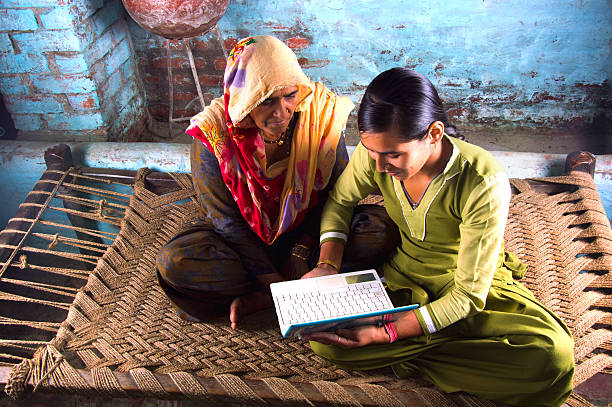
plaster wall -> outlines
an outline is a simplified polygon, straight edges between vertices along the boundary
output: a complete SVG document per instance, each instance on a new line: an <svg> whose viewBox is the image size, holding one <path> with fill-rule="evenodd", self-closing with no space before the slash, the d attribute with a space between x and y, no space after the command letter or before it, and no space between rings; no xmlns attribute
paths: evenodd
<svg viewBox="0 0 612 407"><path fill-rule="evenodd" d="M324 83L358 103L365 87L376 74L393 66L408 66L424 74L432 80L445 100L451 119L465 126L525 127L529 128L552 127L584 129L594 137L609 137L612 118L610 80L612 73L612 2L604 0L478 0L383 1L367 0L342 1L333 0L284 1L280 0L232 0L219 24L224 36L223 46L228 50L240 38L251 35L266 34L277 36L294 49L307 75ZM165 42L163 38L147 33L131 22L130 26L146 88L150 111L156 119L165 120L168 114ZM224 64L221 44L212 32L191 40L206 100L219 96ZM175 95L175 116L195 114L199 109L199 103L193 103L196 93L185 52L178 43L172 43ZM356 144L356 137L348 141Z"/></svg>
<svg viewBox="0 0 612 407"><path fill-rule="evenodd" d="M356 0L350 1L329 0L287 1L273 0L232 0L219 25L224 35L221 42L213 32L190 40L206 103L220 94L225 61L222 47L230 50L237 40L249 35L268 34L277 36L294 49L307 75L350 97L357 104L367 83L379 72L394 66L408 66L430 77L446 102L450 117L461 127L534 130L545 128L562 128L602 140L603 148L594 151L605 154L612 150L611 134L612 2L604 0L504 0L433 0L422 2L403 0ZM169 105L166 40L141 29L126 15L120 0L1 0L0 5L0 92L23 140L44 138L59 140L138 140L149 113L157 120L167 121ZM174 117L194 115L200 108L186 53L180 42L169 42L173 71ZM349 122L348 143L354 145L357 141L354 114Z"/></svg>
<svg viewBox="0 0 612 407"><path fill-rule="evenodd" d="M99 168L107 168L131 170L147 167L154 171L171 172L190 172L189 153L191 145L179 143L120 143L98 142L68 142L75 165ZM0 230L5 227L8 221L16 212L19 206L46 168L43 158L45 150L54 146L56 142L10 141L0 141L0 196L4 198L0 207ZM502 151L490 151L511 178L545 177L563 174L567 154L522 153ZM594 178L603 204L608 216L612 221L612 154L597 156L597 161ZM348 146L349 154L354 151L354 147Z"/></svg>
<svg viewBox="0 0 612 407"><path fill-rule="evenodd" d="M125 139L126 134L141 133L147 118L142 88L138 79L124 10L120 0L2 0L0 4L0 92L22 140L45 138L59 140L116 140Z"/></svg>

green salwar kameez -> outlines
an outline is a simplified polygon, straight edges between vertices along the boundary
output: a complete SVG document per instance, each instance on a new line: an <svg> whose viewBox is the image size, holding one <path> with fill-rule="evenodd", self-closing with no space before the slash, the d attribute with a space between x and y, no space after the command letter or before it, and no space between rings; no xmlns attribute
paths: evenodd
<svg viewBox="0 0 612 407"><path fill-rule="evenodd" d="M503 239L510 196L509 183L501 168L488 152L465 142L445 137L452 145L453 152L444 170L431 183L416 207L412 206L397 179L376 171L375 163L361 143L356 149L348 166L338 180L323 211L320 241L334 240L343 241L348 233L346 226L355 203L377 188L383 193L387 213L399 227L402 242L379 270L385 277L388 292L395 306L417 303L421 307L414 311L425 334L419 337L401 339L393 344L375 345L349 350L311 341L314 352L347 369L369 369L391 366L398 376L421 375L446 392L464 391L484 398L520 406L559 406L571 393L574 368L572 336L565 324L537 301L531 292L514 279L524 275L525 267L514 254L504 252Z"/></svg>

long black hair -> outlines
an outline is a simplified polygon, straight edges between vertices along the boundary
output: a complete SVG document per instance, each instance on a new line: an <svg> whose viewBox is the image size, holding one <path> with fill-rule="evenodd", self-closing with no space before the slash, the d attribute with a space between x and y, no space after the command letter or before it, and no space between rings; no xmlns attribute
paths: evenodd
<svg viewBox="0 0 612 407"><path fill-rule="evenodd" d="M457 134L454 126L450 124L441 99L432 83L426 77L415 71L407 68L397 67L383 72L376 77L368 86L362 99L358 112L358 128L360 132L375 133L381 133L393 129L406 141L423 138L433 122L439 121L444 124L446 134L463 139L463 137Z"/></svg>

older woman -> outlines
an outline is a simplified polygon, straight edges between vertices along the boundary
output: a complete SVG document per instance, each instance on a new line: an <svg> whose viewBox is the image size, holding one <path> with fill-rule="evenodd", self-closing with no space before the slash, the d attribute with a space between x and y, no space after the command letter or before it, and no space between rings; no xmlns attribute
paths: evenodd
<svg viewBox="0 0 612 407"><path fill-rule="evenodd" d="M304 75L293 52L278 39L266 35L241 40L230 53L224 77L224 94L193 119L187 133L195 138L190 155L194 184L201 206L201 216L197 223L171 240L160 252L157 259L158 275L161 286L186 319L204 320L213 313L229 308L232 328L246 314L272 305L268 286L272 282L299 277L316 265L320 212L328 191L349 161L342 133L353 105L348 98L337 96L320 83L314 83ZM397 232L380 207L369 207L353 221L353 229L360 238L347 247L359 267L369 267L372 259L385 257L380 252L363 251L374 240L388 240L392 242L387 248L393 247ZM370 260L361 258L358 253L368 253Z"/></svg>

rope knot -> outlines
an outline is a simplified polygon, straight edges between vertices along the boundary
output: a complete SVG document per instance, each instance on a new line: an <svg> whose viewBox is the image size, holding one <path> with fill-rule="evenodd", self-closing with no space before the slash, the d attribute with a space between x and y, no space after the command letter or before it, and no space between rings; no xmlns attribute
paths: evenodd
<svg viewBox="0 0 612 407"><path fill-rule="evenodd" d="M49 243L48 248L48 249L52 249L56 247L58 244L60 240L59 239L59 234L55 234L53 237L52 241Z"/></svg>
<svg viewBox="0 0 612 407"><path fill-rule="evenodd" d="M104 199L103 199L99 201L97 215L101 218L103 219L107 217L104 213L105 206L109 203Z"/></svg>
<svg viewBox="0 0 612 407"><path fill-rule="evenodd" d="M19 267L20 269L24 269L27 268L28 264L27 263L27 256L24 254L22 254L19 259L20 261Z"/></svg>
<svg viewBox="0 0 612 407"><path fill-rule="evenodd" d="M143 167L138 170L135 179L134 185L134 189L137 190L141 188L144 188L145 184L145 180L146 176L150 174L151 170L147 167Z"/></svg>

